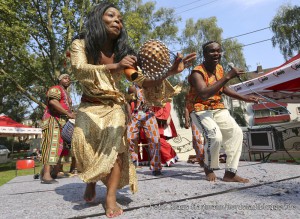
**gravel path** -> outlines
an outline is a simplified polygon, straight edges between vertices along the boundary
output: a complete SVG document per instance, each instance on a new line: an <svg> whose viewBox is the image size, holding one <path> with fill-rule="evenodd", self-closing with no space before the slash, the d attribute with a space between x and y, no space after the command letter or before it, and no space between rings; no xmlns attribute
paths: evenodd
<svg viewBox="0 0 300 219"><path fill-rule="evenodd" d="M196 164L189 164L182 161L171 167L163 169L163 176L157 177L152 176L150 170L146 167L138 169L139 191L133 196L127 188L118 191L118 201L124 210L124 214L117 218L167 218L183 218L187 219L200 218L298 218L300 214L300 165L290 164L245 162L240 162L239 175L250 177L250 183L246 184L236 183L226 183L221 181L225 169L215 171L219 180L214 183L206 182L203 170ZM97 196L95 204L87 204L81 199L86 185L77 177L59 179L59 184L49 185L41 184L31 176L20 176L0 187L1 218L44 218L105 218L103 205L104 201L105 189L102 183L97 183Z"/></svg>

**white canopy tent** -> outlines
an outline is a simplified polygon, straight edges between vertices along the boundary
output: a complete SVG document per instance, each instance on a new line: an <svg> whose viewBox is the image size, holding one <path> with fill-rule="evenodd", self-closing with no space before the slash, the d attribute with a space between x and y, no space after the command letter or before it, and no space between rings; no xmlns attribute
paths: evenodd
<svg viewBox="0 0 300 219"><path fill-rule="evenodd" d="M33 128L15 127L11 127L1 126L0 129L0 137L4 137L15 136L13 137L19 136L36 135L41 135L42 133L42 132L40 128Z"/></svg>
<svg viewBox="0 0 300 219"><path fill-rule="evenodd" d="M41 128L33 128L22 124L17 122L6 116L0 115L0 137L17 136L36 135L41 135L42 133L42 132Z"/></svg>
<svg viewBox="0 0 300 219"><path fill-rule="evenodd" d="M300 103L300 53L282 65L278 67L270 72L264 74L260 74L260 76L250 80L230 86L230 88L243 95L252 94L256 92L264 96L272 99L272 100L289 103Z"/></svg>
<svg viewBox="0 0 300 219"><path fill-rule="evenodd" d="M254 94L260 95L267 98L265 102L271 102L276 103L280 106L279 102L290 103L300 103L300 53L283 64L271 71L263 74L258 73L258 77L236 84L230 86L230 88L235 90L238 93L243 95ZM248 132L249 134L245 141L249 150L261 152L266 151L273 152L277 150L290 150L298 147L299 139L299 122L292 122L254 126L249 127L243 132ZM249 140L251 135L251 141Z"/></svg>
<svg viewBox="0 0 300 219"><path fill-rule="evenodd" d="M34 135L42 135L42 129L40 128L34 128L24 125L13 120L7 116L3 115L0 115L0 137L16 137ZM15 145L12 145L12 154L13 152L13 146Z"/></svg>

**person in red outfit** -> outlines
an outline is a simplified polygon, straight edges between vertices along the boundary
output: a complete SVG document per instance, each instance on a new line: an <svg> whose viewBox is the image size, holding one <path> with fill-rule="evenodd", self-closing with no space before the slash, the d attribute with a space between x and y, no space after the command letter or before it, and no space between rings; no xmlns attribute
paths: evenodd
<svg viewBox="0 0 300 219"><path fill-rule="evenodd" d="M161 164L165 166L170 166L178 161L178 158L176 153L172 147L168 142L167 140L171 139L172 138L177 137L177 133L172 119L171 116L171 106L170 102L167 102L164 107L154 107L151 109L155 112L155 116L157 120L159 129L161 147L160 148L161 160Z"/></svg>
<svg viewBox="0 0 300 219"><path fill-rule="evenodd" d="M63 74L58 77L59 84L51 87L47 92L47 106L44 112L41 125L43 133L42 143L42 152L41 161L44 165L42 169L40 178L42 184L53 184L59 182L54 179L59 171L59 167L64 163L69 163L71 156L70 151L65 147L65 143L61 136L61 131L63 126L68 119L75 119L75 114L71 111L72 105L72 101L68 94L67 89L71 83L70 78L68 74ZM51 174L52 171L55 174Z"/></svg>

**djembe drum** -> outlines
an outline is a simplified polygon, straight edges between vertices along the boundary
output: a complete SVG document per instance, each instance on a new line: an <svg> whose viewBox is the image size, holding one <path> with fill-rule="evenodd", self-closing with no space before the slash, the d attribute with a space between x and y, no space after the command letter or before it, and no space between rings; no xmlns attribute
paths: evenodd
<svg viewBox="0 0 300 219"><path fill-rule="evenodd" d="M61 136L64 141L69 145L71 144L72 137L74 129L75 123L75 119L69 119L65 125L63 127L61 132Z"/></svg>

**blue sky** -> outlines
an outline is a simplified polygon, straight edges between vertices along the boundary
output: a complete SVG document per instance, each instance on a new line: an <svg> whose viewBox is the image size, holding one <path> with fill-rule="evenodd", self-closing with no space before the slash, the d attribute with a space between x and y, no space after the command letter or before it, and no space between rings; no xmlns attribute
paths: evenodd
<svg viewBox="0 0 300 219"><path fill-rule="evenodd" d="M199 1L191 0L157 0L157 7L170 7L175 8L175 13L183 19L178 25L180 31L185 25L185 21L191 17L195 21L201 18L206 18L216 16L218 21L217 23L219 27L223 29L223 39L247 33L268 27L280 6L289 2L292 5L300 5L300 0L197 0ZM278 47L273 48L271 40L243 47L244 56L250 71L256 70L257 64L261 64L265 68L269 68L278 66L285 62L284 58L280 52ZM245 45L269 39L274 35L270 29L266 29L261 31L236 38L241 44Z"/></svg>

